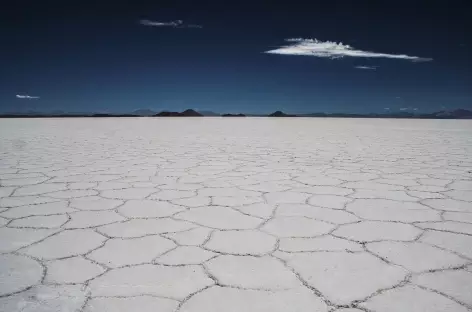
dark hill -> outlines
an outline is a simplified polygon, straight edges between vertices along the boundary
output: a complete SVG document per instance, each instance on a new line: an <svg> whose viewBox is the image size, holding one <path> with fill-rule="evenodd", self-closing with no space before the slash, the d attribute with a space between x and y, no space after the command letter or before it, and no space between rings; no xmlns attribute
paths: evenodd
<svg viewBox="0 0 472 312"><path fill-rule="evenodd" d="M191 109L188 109L182 112L175 112L163 111L153 116L160 117L199 117L203 116L203 115Z"/></svg>
<svg viewBox="0 0 472 312"><path fill-rule="evenodd" d="M198 117L203 116L202 114L196 111L191 109L188 109L181 113L182 116L191 117Z"/></svg>
<svg viewBox="0 0 472 312"><path fill-rule="evenodd" d="M467 110L463 109L458 109L451 112L451 116L454 118L471 118L472 116L472 111Z"/></svg>
<svg viewBox="0 0 472 312"><path fill-rule="evenodd" d="M161 111L163 112L160 112L154 115L154 116L159 117L175 117L180 116L181 113L177 112Z"/></svg>
<svg viewBox="0 0 472 312"><path fill-rule="evenodd" d="M224 117L246 117L246 115L239 113L241 114L224 114L220 116Z"/></svg>
<svg viewBox="0 0 472 312"><path fill-rule="evenodd" d="M277 111L273 113L267 116L271 117L296 117L296 115L292 115L286 114L281 111Z"/></svg>

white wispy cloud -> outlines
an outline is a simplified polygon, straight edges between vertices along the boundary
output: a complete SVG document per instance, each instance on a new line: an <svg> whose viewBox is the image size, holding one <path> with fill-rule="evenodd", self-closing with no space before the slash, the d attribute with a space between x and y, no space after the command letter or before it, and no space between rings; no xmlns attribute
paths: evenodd
<svg viewBox="0 0 472 312"><path fill-rule="evenodd" d="M23 99L38 99L41 97L37 96L23 95L18 95L17 93L16 98Z"/></svg>
<svg viewBox="0 0 472 312"><path fill-rule="evenodd" d="M378 68L374 66L355 66L354 68L358 69L367 70L375 70Z"/></svg>
<svg viewBox="0 0 472 312"><path fill-rule="evenodd" d="M390 108L384 108L384 110L390 110Z"/></svg>
<svg viewBox="0 0 472 312"><path fill-rule="evenodd" d="M419 62L420 61L432 61L432 59L402 54L390 54L359 50L347 45L330 41L325 41L325 42L315 39L292 38L294 39L285 39L290 44L271 50L265 52L265 53L285 55L292 55L313 56L334 59L346 57L378 58L402 59Z"/></svg>
<svg viewBox="0 0 472 312"><path fill-rule="evenodd" d="M183 24L185 23L181 20L177 20L168 22L161 22L144 19L143 19L138 22L142 25L156 27L164 27L185 28L202 28L202 26L201 25L191 24Z"/></svg>
<svg viewBox="0 0 472 312"><path fill-rule="evenodd" d="M402 107L404 108L399 108L400 111L416 111L419 109L415 107Z"/></svg>

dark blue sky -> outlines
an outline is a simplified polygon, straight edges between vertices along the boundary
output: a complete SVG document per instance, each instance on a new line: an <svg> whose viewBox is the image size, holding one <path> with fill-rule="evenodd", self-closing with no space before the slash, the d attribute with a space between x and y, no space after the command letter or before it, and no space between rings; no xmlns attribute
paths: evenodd
<svg viewBox="0 0 472 312"><path fill-rule="evenodd" d="M226 112L264 113L280 110L293 113L316 112L370 112L397 111L408 108L423 112L460 108L472 109L472 41L470 35L472 24L467 8L467 1L314 1L292 1L156 1L150 2L130 1L126 4L106 1L19 1L1 13L1 30L0 112L36 110L45 112L55 110L74 112L94 111L127 112L142 108L161 110L182 110L188 108ZM334 58L311 56L285 55L262 53L289 44L285 39L300 38L342 42L358 50L396 55L400 54L434 59L427 62L414 62L405 59L352 57ZM183 21L182 27L147 26L139 23L142 18L158 22ZM40 99L16 98L16 94L36 96ZM358 69L354 66L372 66L376 70ZM203 28L188 28L189 23Z"/></svg>

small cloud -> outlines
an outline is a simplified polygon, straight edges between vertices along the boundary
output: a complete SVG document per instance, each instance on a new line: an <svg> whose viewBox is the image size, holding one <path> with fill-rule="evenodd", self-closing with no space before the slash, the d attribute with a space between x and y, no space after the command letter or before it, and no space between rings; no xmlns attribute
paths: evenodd
<svg viewBox="0 0 472 312"><path fill-rule="evenodd" d="M38 99L41 97L37 96L23 95L16 95L16 98L23 99Z"/></svg>
<svg viewBox="0 0 472 312"><path fill-rule="evenodd" d="M358 69L367 70L376 70L376 67L374 66L355 66L354 68Z"/></svg>
<svg viewBox="0 0 472 312"><path fill-rule="evenodd" d="M384 108L384 110L390 110L390 108Z"/></svg>
<svg viewBox="0 0 472 312"><path fill-rule="evenodd" d="M401 99L401 97L399 96L397 96L396 99Z"/></svg>
<svg viewBox="0 0 472 312"><path fill-rule="evenodd" d="M417 108L413 108L414 111L417 111L419 109Z"/></svg>
<svg viewBox="0 0 472 312"><path fill-rule="evenodd" d="M267 51L263 53L286 55L293 55L312 56L332 59L336 59L346 57L380 58L400 59L418 62L425 61L432 61L432 58L424 58L415 56L411 56L403 54L390 54L359 50L345 44L328 41L323 42L315 39L292 38L294 39L285 39L289 44L273 50Z"/></svg>
<svg viewBox="0 0 472 312"><path fill-rule="evenodd" d="M176 27L180 25L182 25L183 21L179 20L168 22L160 22L148 20L144 19L145 20L139 20L140 24L147 26L160 27Z"/></svg>
<svg viewBox="0 0 472 312"><path fill-rule="evenodd" d="M398 110L403 111L405 111L409 109L410 108L401 108Z"/></svg>
<svg viewBox="0 0 472 312"><path fill-rule="evenodd" d="M145 26L160 27L164 27L185 28L204 28L200 25L190 24L184 24L182 20L178 20L167 22L163 22L153 21L145 19L143 19L139 21L140 24Z"/></svg>

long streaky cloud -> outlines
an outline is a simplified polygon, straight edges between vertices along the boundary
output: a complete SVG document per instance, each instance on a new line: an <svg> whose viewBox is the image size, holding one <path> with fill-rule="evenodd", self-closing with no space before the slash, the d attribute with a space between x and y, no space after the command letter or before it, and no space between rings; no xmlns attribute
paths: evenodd
<svg viewBox="0 0 472 312"><path fill-rule="evenodd" d="M296 55L320 57L324 58L335 59L346 57L378 58L384 58L408 60L417 62L426 61L432 61L432 59L402 54L390 54L359 50L347 45L330 41L325 41L325 42L315 39L292 38L294 39L285 39L290 44L271 50L267 51L264 53L286 55Z"/></svg>
<svg viewBox="0 0 472 312"><path fill-rule="evenodd" d="M356 66L353 68L364 70L376 70L377 68L373 66Z"/></svg>
<svg viewBox="0 0 472 312"><path fill-rule="evenodd" d="M183 24L183 21L179 20L168 22L159 22L148 20L140 20L140 24L147 26L162 27L176 27Z"/></svg>
<svg viewBox="0 0 472 312"><path fill-rule="evenodd" d="M37 96L21 95L16 95L16 98L23 99L38 99L41 97Z"/></svg>
<svg viewBox="0 0 472 312"><path fill-rule="evenodd" d="M178 20L167 22L161 22L153 21L145 19L143 19L139 21L140 24L145 26L160 27L164 27L185 28L204 28L200 25L190 24L184 24L182 20Z"/></svg>

